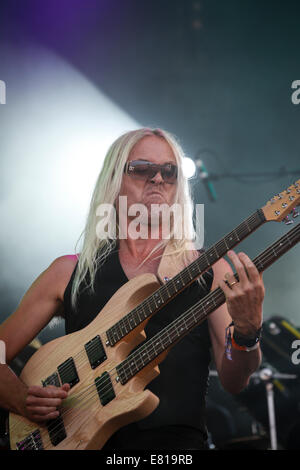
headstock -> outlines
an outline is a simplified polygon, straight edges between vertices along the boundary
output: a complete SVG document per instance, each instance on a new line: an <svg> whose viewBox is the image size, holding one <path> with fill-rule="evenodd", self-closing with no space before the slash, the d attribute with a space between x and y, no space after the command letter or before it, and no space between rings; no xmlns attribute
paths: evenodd
<svg viewBox="0 0 300 470"><path fill-rule="evenodd" d="M282 221L284 220L287 225L293 223L293 218L296 218L299 214L296 208L300 203L300 178L295 183L285 190L272 198L262 209L265 215L266 221ZM288 216L291 212L292 220Z"/></svg>

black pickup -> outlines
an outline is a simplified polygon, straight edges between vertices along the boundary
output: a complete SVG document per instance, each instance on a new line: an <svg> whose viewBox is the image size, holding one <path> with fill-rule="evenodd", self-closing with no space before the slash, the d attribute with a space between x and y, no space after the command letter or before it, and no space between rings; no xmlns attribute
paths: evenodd
<svg viewBox="0 0 300 470"><path fill-rule="evenodd" d="M98 335L84 345L90 364L92 369L94 369L103 362L107 359L107 357L99 335Z"/></svg>

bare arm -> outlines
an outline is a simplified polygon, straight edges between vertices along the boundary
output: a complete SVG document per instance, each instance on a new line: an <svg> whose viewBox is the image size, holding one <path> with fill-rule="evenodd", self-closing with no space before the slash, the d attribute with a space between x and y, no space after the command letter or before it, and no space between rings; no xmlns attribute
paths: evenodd
<svg viewBox="0 0 300 470"><path fill-rule="evenodd" d="M24 296L15 312L0 326L0 339L6 344L6 362L8 363L28 344L33 340L36 336L49 322L53 317L61 312L63 304L63 294L75 266L76 261L73 257L65 256L56 259L34 282ZM53 387L27 387L13 372L7 365L2 363L0 367L0 406L9 410L23 415L33 421L41 421L55 417L57 412L56 407L60 405L62 399L67 397L68 385L59 388Z"/></svg>
<svg viewBox="0 0 300 470"><path fill-rule="evenodd" d="M214 279L212 289L219 287L223 288L226 298L226 304L223 305L210 315L208 322L216 365L220 380L224 388L231 393L235 394L240 392L247 386L251 374L259 367L261 360L261 352L259 347L253 351L249 352L242 351L232 348L232 360L228 359L225 353L225 329L233 320L235 324L234 328L245 336L250 335L262 325L262 304L264 296L264 289L262 279L260 275L251 261L246 255L242 254L229 253L228 255L233 263L239 275L240 282L231 288L226 285L224 280L227 273L232 273L231 267L225 260L221 260L214 266Z"/></svg>

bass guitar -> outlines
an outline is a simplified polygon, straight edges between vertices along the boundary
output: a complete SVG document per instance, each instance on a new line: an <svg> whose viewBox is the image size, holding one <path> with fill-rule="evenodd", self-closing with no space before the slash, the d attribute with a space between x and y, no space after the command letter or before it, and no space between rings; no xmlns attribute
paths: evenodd
<svg viewBox="0 0 300 470"><path fill-rule="evenodd" d="M300 203L299 181L269 201L265 206L254 213L234 230L173 278L161 286L156 276L148 274L133 279L120 288L96 318L85 328L79 331L52 341L41 347L30 359L22 371L21 378L26 384L60 385L68 382L73 389L63 406L69 408L67 421L62 413L57 419L49 421L47 425L38 427L24 417L10 413L9 422L11 449L35 448L54 449L75 449L100 448L116 428L134 420L143 418L152 412L159 401L148 391L136 395L131 393L144 376L145 370L129 386L128 401L123 396L121 408L118 413L118 403L116 399L116 409L112 416L108 408L114 394L112 384L103 395L99 392L99 399L103 409L100 417L98 413L93 413L89 407L84 407L78 398L89 387L95 387L100 391L103 383L109 380L109 370L124 360L128 355L145 337L143 329L149 318L198 277L236 245L266 221L281 221ZM158 369L151 367L151 371L147 370L147 383L158 374ZM120 317L120 310L124 313L128 312L125 316ZM89 423L85 433L85 422ZM101 428L101 439L97 430ZM113 416L119 416L116 421Z"/></svg>

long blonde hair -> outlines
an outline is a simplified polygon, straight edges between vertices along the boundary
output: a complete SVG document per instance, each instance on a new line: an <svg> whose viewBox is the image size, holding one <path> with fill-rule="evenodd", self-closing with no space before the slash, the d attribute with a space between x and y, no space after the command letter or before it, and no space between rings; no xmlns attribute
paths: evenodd
<svg viewBox="0 0 300 470"><path fill-rule="evenodd" d="M154 135L165 139L173 151L178 167L177 189L174 202L185 208L181 222L184 226L182 232L186 236L181 239L174 239L174 226L172 227L170 237L174 246L174 251L179 255L188 253L188 243L194 239L195 233L193 222L193 206L188 181L182 170L182 164L184 156L183 150L175 136L164 130L147 128L142 128L125 133L112 144L107 153L93 192L85 228L82 234L84 238L73 283L71 296L73 308L76 308L76 301L80 287L94 289L94 282L97 268L103 264L111 252L116 246L116 241L108 237L99 239L96 228L97 222L96 210L100 204L106 204L115 205L121 187L124 167L130 153L135 144L144 137ZM169 241L163 240L157 244L147 258ZM85 281L88 273L89 283Z"/></svg>

